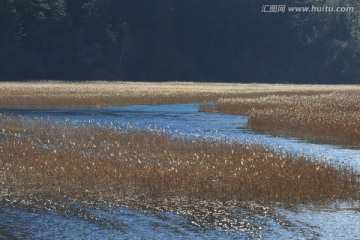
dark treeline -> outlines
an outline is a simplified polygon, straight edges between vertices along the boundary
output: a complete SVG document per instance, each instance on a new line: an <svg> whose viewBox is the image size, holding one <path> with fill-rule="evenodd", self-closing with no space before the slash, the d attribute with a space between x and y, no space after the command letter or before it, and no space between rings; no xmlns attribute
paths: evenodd
<svg viewBox="0 0 360 240"><path fill-rule="evenodd" d="M162 81L272 82L331 83L360 83L360 44L358 0L274 0L270 1L252 0L0 0L0 80L58 79L65 80L90 80L94 79L111 80ZM261 13L263 4L283 4L289 6L354 6L354 12L338 13Z"/></svg>

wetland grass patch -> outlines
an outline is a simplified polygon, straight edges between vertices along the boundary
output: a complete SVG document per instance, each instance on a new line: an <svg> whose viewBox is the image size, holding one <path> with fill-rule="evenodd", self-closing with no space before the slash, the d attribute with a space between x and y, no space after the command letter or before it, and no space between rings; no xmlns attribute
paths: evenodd
<svg viewBox="0 0 360 240"><path fill-rule="evenodd" d="M303 85L281 84L239 84L217 83L172 82L108 82L102 81L80 82L44 81L39 81L35 82L0 82L0 108L30 107L31 108L60 108L97 107L110 106L163 104L196 103L208 101L215 101L221 98L226 98L261 97L270 94L293 95L294 92L301 92L307 94L334 91L341 88L341 91L347 91L353 89L360 89L358 86L323 85Z"/></svg>
<svg viewBox="0 0 360 240"><path fill-rule="evenodd" d="M328 92L296 92L288 91L288 94L273 94L269 93L261 96L257 94L245 96L238 98L228 98L218 100L217 105L204 103L199 108L200 111L229 113L234 114L249 115L248 126L251 130L270 134L302 138L317 142L322 142L360 148L360 91L355 89L344 91L340 90Z"/></svg>
<svg viewBox="0 0 360 240"><path fill-rule="evenodd" d="M76 125L68 123L8 116L2 116L0 126L0 156L1 162L0 189L2 199L24 199L35 196L46 199L60 199L65 197L79 201L100 201L115 202L124 197L138 196L167 199L178 197L197 199L229 201L247 201L292 203L325 202L335 200L359 200L359 183L355 172L345 167L336 167L320 161L315 161L302 156L295 156L290 153L276 152L263 146L237 142L221 142L199 139L181 138L156 131L124 130L102 126L98 123Z"/></svg>

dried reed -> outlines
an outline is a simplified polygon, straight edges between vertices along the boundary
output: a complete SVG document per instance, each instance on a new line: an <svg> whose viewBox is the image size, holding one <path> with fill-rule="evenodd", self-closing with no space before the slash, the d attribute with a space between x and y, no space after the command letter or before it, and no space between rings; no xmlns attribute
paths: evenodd
<svg viewBox="0 0 360 240"><path fill-rule="evenodd" d="M359 199L359 186L355 172L344 167L335 167L319 161L313 161L304 157L283 153L277 153L267 147L235 142L217 142L198 139L183 139L153 131L123 130L101 126L97 123L76 126L59 122L2 116L0 126L0 153L2 178L0 182L1 198L25 198L31 196L38 196L53 199L67 197L81 201L115 201L125 196L166 197L187 197L195 199L222 200L247 200L289 203L320 202L338 199L344 200Z"/></svg>
<svg viewBox="0 0 360 240"><path fill-rule="evenodd" d="M292 136L317 141L339 144L354 147L360 147L360 90L352 90L342 91L341 90L326 93L316 92L294 92L290 91L286 94L268 94L261 96L246 96L239 98L220 99L216 105L212 104L213 108L210 108L205 104L199 108L203 111L213 111L227 113L249 115L248 127L253 130L278 135Z"/></svg>
<svg viewBox="0 0 360 240"><path fill-rule="evenodd" d="M359 87L351 86L300 85L238 84L210 83L172 82L156 83L134 82L85 82L77 83L75 82L45 81L43 82L0 82L0 108L27 107L39 108L50 107L95 107L121 105L125 105L187 103L195 103L207 101L215 101L221 98L232 98L253 96L264 96L264 94L287 94L290 92L326 92L338 90L345 91L355 88L359 89Z"/></svg>

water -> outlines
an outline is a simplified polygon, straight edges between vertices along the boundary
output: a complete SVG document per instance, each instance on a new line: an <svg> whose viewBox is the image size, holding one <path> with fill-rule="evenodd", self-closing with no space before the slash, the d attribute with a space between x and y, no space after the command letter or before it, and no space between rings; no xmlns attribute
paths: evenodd
<svg viewBox="0 0 360 240"><path fill-rule="evenodd" d="M87 209L88 212L100 220L91 220L74 215L63 214L56 212L27 211L22 209L14 209L7 207L1 207L0 209L2 225L1 223L0 237L14 237L30 239L133 239L181 239L185 238L190 239L199 239L203 236L211 236L215 238L219 238L224 237L223 232L215 230L205 230L197 229L188 222L186 218L180 215L169 213L164 213L160 216L154 216L137 211L130 210L119 207L115 208L109 207L101 210L93 209ZM225 234L230 237L232 233Z"/></svg>
<svg viewBox="0 0 360 240"><path fill-rule="evenodd" d="M208 212L194 212L194 208L179 207L178 214L172 209L162 209L151 212L135 209L110 206L95 207L84 204L75 207L88 214L83 214L55 211L45 211L37 208L29 209L12 205L0 205L0 239L13 237L41 239L57 238L71 239L151 239L156 238L179 239L247 239L252 238L301 239L321 238L328 239L360 239L360 203L352 204L342 204L322 209L313 209L308 206L292 211L272 206L262 206L254 210L252 206L233 206L226 204L222 207L211 207ZM233 115L205 113L197 112L197 104L172 105L113 107L89 109L3 109L0 113L54 119L85 124L90 122L97 122L102 125L111 125L125 128L158 129L173 134L185 137L193 137L247 141L267 145L278 150L288 151L316 158L322 158L332 164L350 166L360 173L360 150L352 149L331 145L311 143L297 139L290 139L255 133L246 129L247 117ZM221 219L227 219L231 222L230 227L223 227ZM217 217L205 218L209 212Z"/></svg>

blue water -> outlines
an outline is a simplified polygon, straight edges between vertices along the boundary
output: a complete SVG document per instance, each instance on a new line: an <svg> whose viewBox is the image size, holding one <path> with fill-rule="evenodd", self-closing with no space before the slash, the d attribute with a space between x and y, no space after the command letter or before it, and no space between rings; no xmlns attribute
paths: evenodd
<svg viewBox="0 0 360 240"><path fill-rule="evenodd" d="M277 208L278 215L284 216L286 224L281 224L278 219L254 212L243 213L234 217L247 223L251 222L254 228L247 228L227 230L215 227L206 228L196 225L183 213L179 214L164 212L155 215L119 207L107 207L98 209L85 205L81 205L96 221L74 214L60 213L56 211L30 210L7 205L0 205L0 240L13 237L36 239L153 239L246 239L252 238L301 239L319 238L328 239L360 239L360 207L358 202L352 207L346 206L334 208L337 210L322 209L321 211L305 209L295 212ZM331 145L310 143L304 140L275 137L250 131L246 127L247 117L224 114L202 113L197 111L198 104L182 104L176 105L114 107L83 109L6 109L0 110L0 114L18 115L44 119L54 119L76 124L82 124L95 123L106 126L110 125L115 127L159 130L184 137L247 141L267 145L277 150L288 151L327 161L332 164L350 166L360 173L360 150L352 149ZM336 222L328 220L336 217ZM237 208L236 213L243 210Z"/></svg>
<svg viewBox="0 0 360 240"><path fill-rule="evenodd" d="M183 216L171 213L164 213L160 216L154 216L137 211L134 211L119 207L115 208L110 207L102 210L86 209L96 220L91 220L75 215L64 214L56 212L50 211L45 212L41 211L29 211L22 209L15 209L8 207L0 206L0 215L1 219L0 226L0 238L7 233L7 237L26 239L111 239L200 239L207 235L217 239L235 237L237 234L233 232L226 233L218 230L207 230L199 229L190 224L187 219Z"/></svg>

